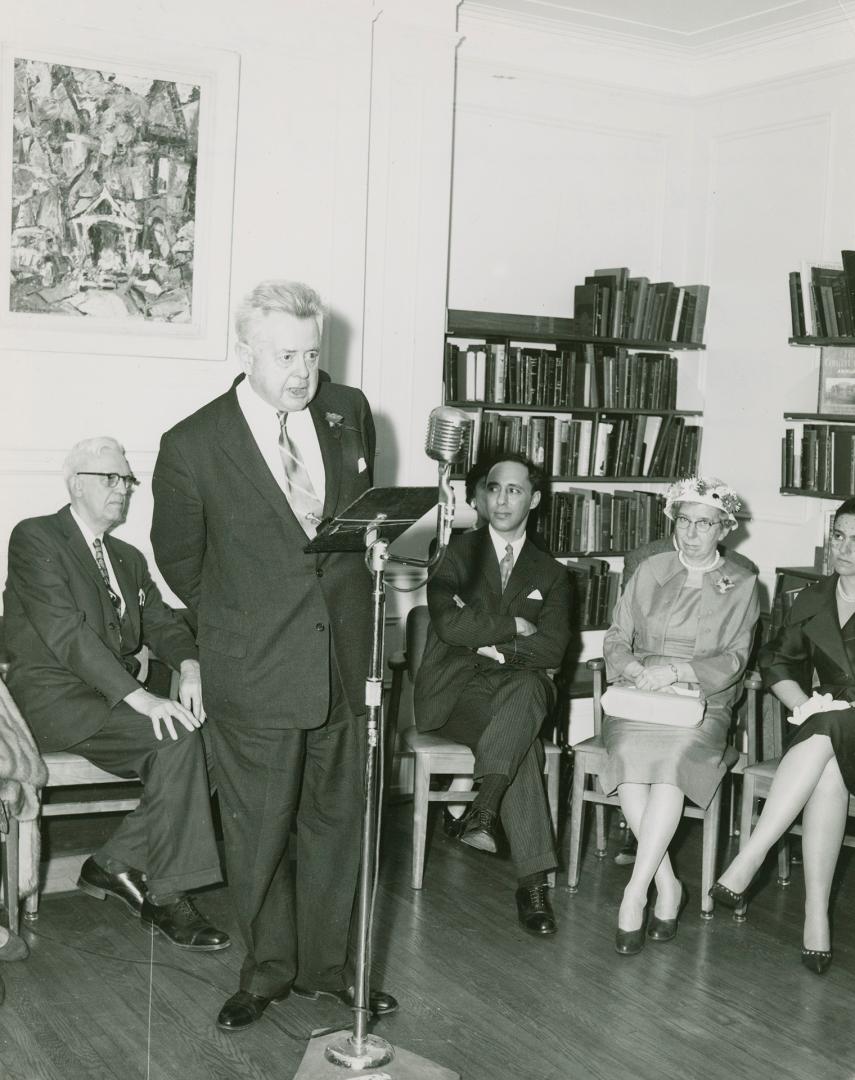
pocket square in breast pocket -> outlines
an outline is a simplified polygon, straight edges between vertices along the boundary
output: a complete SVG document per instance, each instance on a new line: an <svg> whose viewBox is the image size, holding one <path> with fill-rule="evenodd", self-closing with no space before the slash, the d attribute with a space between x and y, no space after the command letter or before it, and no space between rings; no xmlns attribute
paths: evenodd
<svg viewBox="0 0 855 1080"><path fill-rule="evenodd" d="M538 588L534 588L527 596L526 599L533 600L543 600L542 594Z"/></svg>
<svg viewBox="0 0 855 1080"><path fill-rule="evenodd" d="M145 592L141 587L138 591L138 597L139 607L142 608L145 606Z"/></svg>
<svg viewBox="0 0 855 1080"><path fill-rule="evenodd" d="M361 473L365 472L367 468L367 464L364 457L359 457L358 462L358 472Z"/></svg>

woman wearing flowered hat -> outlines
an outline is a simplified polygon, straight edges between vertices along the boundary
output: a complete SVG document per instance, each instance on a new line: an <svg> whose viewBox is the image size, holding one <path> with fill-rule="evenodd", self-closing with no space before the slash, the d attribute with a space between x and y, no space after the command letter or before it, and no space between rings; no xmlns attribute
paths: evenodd
<svg viewBox="0 0 855 1080"><path fill-rule="evenodd" d="M764 683L792 713L790 720L798 729L779 765L757 826L710 894L743 916L746 909L745 892L770 849L803 810L802 846L805 883L805 913L801 960L816 975L827 972L832 956L828 910L832 881L846 826L850 794L855 793L855 714L851 709L855 693L855 499L848 499L836 510L831 537L833 573L800 592L774 639L761 649L759 664ZM819 685L812 688L814 671Z"/></svg>
<svg viewBox="0 0 855 1080"><path fill-rule="evenodd" d="M707 808L736 752L726 744L733 706L738 697L759 610L756 572L719 551L718 545L735 527L740 503L734 491L716 478L693 477L674 484L667 493L665 513L674 523L675 549L648 557L628 581L603 644L609 682L650 690L698 689L706 707L700 727L684 728L606 716L602 729L608 757L600 780L607 793L617 792L623 813L639 844L632 874L619 909L616 950L623 955L639 953L647 937L658 942L673 939L686 894L671 865L668 849L682 815L684 797ZM648 920L648 895L652 881L656 884L654 908Z"/></svg>

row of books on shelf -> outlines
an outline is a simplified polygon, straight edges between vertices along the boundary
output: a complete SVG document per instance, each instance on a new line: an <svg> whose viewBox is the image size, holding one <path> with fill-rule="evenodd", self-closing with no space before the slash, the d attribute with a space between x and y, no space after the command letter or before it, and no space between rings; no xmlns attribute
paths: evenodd
<svg viewBox="0 0 855 1080"><path fill-rule="evenodd" d="M672 341L698 345L702 343L709 293L708 285L676 285L672 282L652 282L645 276L631 277L629 267L597 269L574 289L574 322L578 334L646 341Z"/></svg>
<svg viewBox="0 0 855 1080"><path fill-rule="evenodd" d="M806 423L799 429L787 428L782 441L782 487L847 496L855 493L855 425L814 424Z"/></svg>
<svg viewBox="0 0 855 1080"><path fill-rule="evenodd" d="M550 549L556 554L572 552L624 552L669 534L670 523L664 514L665 499L663 494L638 491L592 491L573 488L551 493L543 499L537 517L536 526Z"/></svg>
<svg viewBox="0 0 855 1080"><path fill-rule="evenodd" d="M465 401L545 407L596 407L675 410L677 397L677 358L663 353L631 353L624 347L581 345L556 350L514 346L492 342L460 346L448 341L443 372L446 401Z"/></svg>
<svg viewBox="0 0 855 1080"><path fill-rule="evenodd" d="M540 416L531 414L510 414L486 411L481 415L477 438L468 440L476 447L478 459L491 458L506 452L523 453L550 477L666 477L691 475L696 471L700 445L700 426L686 423L685 417L675 415L653 416L648 415L585 417Z"/></svg>
<svg viewBox="0 0 855 1080"><path fill-rule="evenodd" d="M841 252L842 266L803 260L799 270L789 273L789 285L793 337L855 337L855 251L845 250Z"/></svg>
<svg viewBox="0 0 855 1080"><path fill-rule="evenodd" d="M606 560L594 558L582 558L567 563L567 569L570 575L572 591L572 608L579 629L607 626L611 620L611 614L617 599L620 577L616 572L611 571L609 564Z"/></svg>

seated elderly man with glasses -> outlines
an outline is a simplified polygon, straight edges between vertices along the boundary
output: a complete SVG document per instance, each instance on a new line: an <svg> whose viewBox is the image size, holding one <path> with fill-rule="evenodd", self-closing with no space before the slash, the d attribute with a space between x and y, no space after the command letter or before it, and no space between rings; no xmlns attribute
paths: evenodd
<svg viewBox="0 0 855 1080"><path fill-rule="evenodd" d="M10 666L7 684L42 751L69 751L120 777L141 779L143 792L139 807L125 817L107 843L84 863L77 886L96 899L120 899L151 933L158 932L178 947L200 951L217 951L231 944L228 935L212 926L195 907L186 892L222 880L213 827L204 748L199 729L204 720L196 646L188 627L166 606L150 576L143 554L108 534L125 519L131 493L137 481L117 440L102 436L80 442L69 452L63 471L71 503L55 514L24 520L11 532L4 610ZM136 655L145 644L181 675L177 701L147 691L136 678L141 668Z"/></svg>

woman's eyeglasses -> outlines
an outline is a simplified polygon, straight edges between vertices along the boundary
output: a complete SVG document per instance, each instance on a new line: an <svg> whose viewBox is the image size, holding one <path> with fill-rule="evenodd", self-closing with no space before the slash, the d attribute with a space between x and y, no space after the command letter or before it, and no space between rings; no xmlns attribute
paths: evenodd
<svg viewBox="0 0 855 1080"><path fill-rule="evenodd" d="M692 525L700 535L706 535L714 526L718 526L722 524L722 519L715 520L703 518L694 520L683 515L677 515L674 520L675 528L681 531L687 531Z"/></svg>

